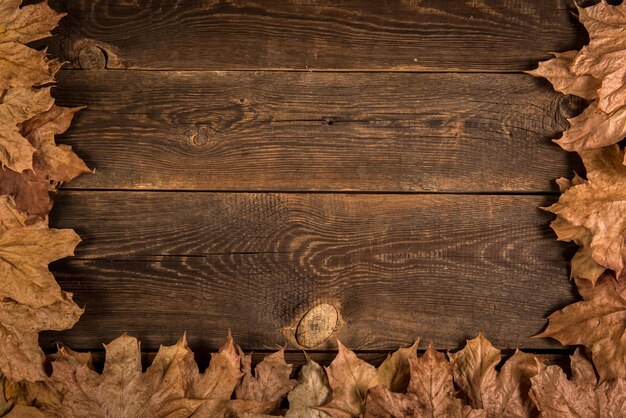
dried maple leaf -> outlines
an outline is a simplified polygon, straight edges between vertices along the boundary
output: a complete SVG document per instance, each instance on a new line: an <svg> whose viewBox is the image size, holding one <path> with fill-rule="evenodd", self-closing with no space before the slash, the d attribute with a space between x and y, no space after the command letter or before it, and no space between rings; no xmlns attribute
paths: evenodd
<svg viewBox="0 0 626 418"><path fill-rule="evenodd" d="M568 51L561 53L552 53L556 57L547 61L541 62L536 70L530 71L527 73L535 76L545 78L551 83L556 91L566 94L575 95L590 100L592 100L598 97L598 89L601 85L601 81L590 75L578 76L571 71L571 66L579 51Z"/></svg>
<svg viewBox="0 0 626 418"><path fill-rule="evenodd" d="M83 161L66 145L55 145L54 135L64 133L69 126L74 114L81 108L65 108L53 106L48 110L35 116L22 124L20 128L22 133L36 150L33 159L33 169L24 171L20 173L6 168L0 168L0 194L4 194L14 196L17 207L31 215L38 216L42 218L48 214L52 206L49 191L56 191L60 183L71 180L79 175L90 171Z"/></svg>
<svg viewBox="0 0 626 418"><path fill-rule="evenodd" d="M547 418L570 418L574 417L619 418L626 416L626 381L622 379L615 380L598 385L591 364L577 351L572 357L572 380L568 380L561 368L557 366L542 366L538 374L532 378L532 385L531 396L541 412L541 416Z"/></svg>
<svg viewBox="0 0 626 418"><path fill-rule="evenodd" d="M601 86L598 91L598 103L601 110L608 114L612 113L626 105L626 86L624 82L626 78L626 5L612 6L602 0L599 4L585 8L579 8L579 20L585 27L589 34L590 41L588 45L584 46L574 61L571 68L574 73L580 76L590 75L597 79L602 81Z"/></svg>
<svg viewBox="0 0 626 418"><path fill-rule="evenodd" d="M499 417L506 418L535 416L537 411L529 396L531 384L530 378L538 373L540 362L535 356L517 351L503 366L500 372L496 372L496 366L501 362L501 353L480 333L478 337L468 341L464 348L450 357L454 365L454 381L473 408L484 410L488 417Z"/></svg>
<svg viewBox="0 0 626 418"><path fill-rule="evenodd" d="M620 276L623 270L626 257L626 248L624 244L626 236L626 167L622 163L625 153L616 145L600 149L580 152L587 171L588 181L569 187L561 196L558 202L546 209L556 214L561 219L552 225L561 239L571 238L583 244L583 258L585 252L590 250L591 256L598 265L615 271ZM586 268L582 276L593 280L597 275L598 268L592 265ZM588 231L588 236L584 230L578 229L571 232L572 228L583 228Z"/></svg>
<svg viewBox="0 0 626 418"><path fill-rule="evenodd" d="M198 370L184 337L174 346L161 346L151 365L146 371L142 373L140 346L138 341L134 338L124 335L105 345L106 353L106 361L102 374L97 373L83 357L62 348L52 364L53 372L50 378L44 385L55 395L37 398L39 408L47 415L70 417L91 417L95 415L103 417L151 417L189 417L205 401L186 397L191 383L189 371Z"/></svg>
<svg viewBox="0 0 626 418"><path fill-rule="evenodd" d="M62 292L52 274L48 270L48 263L72 255L74 250L80 239L73 230L65 230L25 227L17 227L0 232L0 299L7 299L36 308L50 305L63 299Z"/></svg>
<svg viewBox="0 0 626 418"><path fill-rule="evenodd" d="M16 207L20 210L36 217L43 218L49 213L52 206L52 202L49 195L49 191L51 187L50 181L38 176L31 170L27 170L20 173L4 168L0 168L0 194L14 197Z"/></svg>
<svg viewBox="0 0 626 418"><path fill-rule="evenodd" d="M50 95L49 88L36 90L27 88L12 88L4 93L0 107L0 162L5 166L14 171L19 172L32 168L33 156L35 149L19 131L19 125L38 114L47 111L53 105L54 101Z"/></svg>
<svg viewBox="0 0 626 418"><path fill-rule="evenodd" d="M348 349L338 341L339 352L331 364L326 370L332 391L332 397L330 402L320 409L337 418L359 416L364 410L365 406L364 402L369 388L381 385L396 391L401 391L405 389L409 378L409 356L416 351L418 341L410 347L399 349L385 360L378 369L357 357L355 353Z"/></svg>
<svg viewBox="0 0 626 418"><path fill-rule="evenodd" d="M0 35L0 83L3 87L2 98L0 105L0 165L5 166L14 171L19 172L32 168L32 159L35 148L19 133L18 125L36 115L49 109L54 104L48 88L32 88L51 82L60 65L57 60L46 60L44 51L37 51L24 45L35 40L47 37L63 15L52 10L45 2L20 8L21 0L5 0L0 5L0 25L3 29Z"/></svg>
<svg viewBox="0 0 626 418"><path fill-rule="evenodd" d="M591 351L595 366L602 382L616 378L626 378L626 284L616 279L612 273L605 273L595 284L583 279L577 279L576 283L584 300L570 305L552 314L548 318L549 324L546 330L536 337L550 337L556 339L565 345L579 344L588 347Z"/></svg>
<svg viewBox="0 0 626 418"><path fill-rule="evenodd" d="M233 403L233 409L238 412L246 412L251 409L257 413L269 414L275 411L284 397L298 382L289 378L292 370L292 366L287 364L284 359L284 349L281 348L278 352L268 355L257 365L253 375L251 364L252 359L251 355L244 355L241 352L241 360L243 377L239 385L235 390L236 398L242 402Z"/></svg>
<svg viewBox="0 0 626 418"><path fill-rule="evenodd" d="M410 369L410 382L408 388L408 393L396 393L381 385L371 389L368 392L366 405L365 418L402 417L486 417L484 411L474 410L455 397L452 366L445 358L444 354L436 351L431 344L425 354L419 358L414 354L409 357Z"/></svg>
<svg viewBox="0 0 626 418"><path fill-rule="evenodd" d="M43 330L61 330L71 328L83 312L71 299L71 294L62 291L47 268L48 263L71 254L79 241L78 236L71 230L62 230L48 229L44 221L38 220L31 224L28 215L18 210L10 196L0 196L0 370L11 380L40 380L46 377L43 368L44 357L38 345L38 333Z"/></svg>
<svg viewBox="0 0 626 418"><path fill-rule="evenodd" d="M287 418L326 418L331 416L326 413L315 408L326 404L331 398L331 391L326 374L321 366L307 357L307 364L303 366L299 374L298 380L298 384L288 395L289 409L285 416Z"/></svg>
<svg viewBox="0 0 626 418"><path fill-rule="evenodd" d="M49 110L35 116L21 125L21 132L36 150L33 164L35 173L40 177L50 180L56 183L70 181L81 174L91 172L85 164L72 150L70 146L64 145L56 145L54 137L66 131L69 127L75 113L83 108L68 108L52 106Z"/></svg>
<svg viewBox="0 0 626 418"><path fill-rule="evenodd" d="M39 218L31 218L24 212L18 209L12 196L4 195L0 195L0 232L13 228L29 226L34 227L47 227L47 221Z"/></svg>
<svg viewBox="0 0 626 418"><path fill-rule="evenodd" d="M33 381L45 379L46 375L43 367L45 356L39 347L38 338L38 332L45 330L63 330L71 328L78 320L83 311L72 301L71 294L62 292L58 300L45 306L34 307L6 299L0 301L0 370L10 379L14 381L26 380Z"/></svg>
<svg viewBox="0 0 626 418"><path fill-rule="evenodd" d="M557 142L566 150L577 151L599 148L616 143L626 137L626 5L612 6L603 1L598 4L587 8L579 8L579 19L589 33L590 41L580 52L570 51L559 54L555 54L555 58L539 65L539 69L529 72L533 75L547 78L553 85L556 90L564 93L577 95L587 99L596 99L583 113L569 120L570 127Z"/></svg>
<svg viewBox="0 0 626 418"><path fill-rule="evenodd" d="M229 331L227 342L220 348L218 352L211 355L211 362L205 372L201 375L196 374L194 378L194 383L191 392L193 398L203 399L204 401L194 414L193 418L209 418L226 416L231 410L231 398L235 389L239 383L243 374L241 370L241 358L238 349Z"/></svg>

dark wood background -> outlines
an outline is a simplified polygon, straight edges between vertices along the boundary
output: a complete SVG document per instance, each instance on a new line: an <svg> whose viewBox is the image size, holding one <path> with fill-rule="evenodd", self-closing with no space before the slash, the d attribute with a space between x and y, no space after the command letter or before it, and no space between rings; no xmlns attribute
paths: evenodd
<svg viewBox="0 0 626 418"><path fill-rule="evenodd" d="M334 305L342 316L341 328L317 350L333 350L337 338L353 349L377 353L409 344L418 336L442 349L455 349L482 330L499 348L559 353L560 346L552 340L528 338L543 329L546 315L577 299L565 263L572 248L558 242L548 226L551 216L537 209L558 199L553 179L570 175L580 164L551 142L583 104L553 92L548 83L523 74L552 52L580 48L587 40L568 0L257 0L55 0L50 4L68 14L50 45L50 52L68 61L54 93L61 106L88 105L58 142L71 144L96 172L68 184L56 197L51 226L76 229L83 239L74 258L53 264L52 269L64 289L72 292L86 312L74 330L41 335L44 348L59 340L76 349L95 349L124 332L138 337L147 352L174 342L186 331L192 350L213 351L221 345L229 328L245 350L267 351L287 342L296 350L289 332L309 309L322 302Z"/></svg>

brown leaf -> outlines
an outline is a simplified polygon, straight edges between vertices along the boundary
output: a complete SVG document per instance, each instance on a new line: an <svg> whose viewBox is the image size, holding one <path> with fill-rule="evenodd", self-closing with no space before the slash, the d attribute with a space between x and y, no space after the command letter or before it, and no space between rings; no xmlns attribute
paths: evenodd
<svg viewBox="0 0 626 418"><path fill-rule="evenodd" d="M307 364L303 366L299 374L298 384L288 395L289 405L289 409L285 417L288 418L326 418L330 416L326 413L315 408L325 404L331 399L331 390L325 372L321 366L307 357Z"/></svg>
<svg viewBox="0 0 626 418"><path fill-rule="evenodd" d="M538 372L539 362L535 356L517 351L504 365L499 373L495 370L501 359L501 353L480 333L478 337L468 341L465 347L460 351L450 356L454 366L454 381L459 387L472 407L476 409L483 409L489 417L526 417L535 416L537 411L529 396L529 392L531 385L530 378Z"/></svg>
<svg viewBox="0 0 626 418"><path fill-rule="evenodd" d="M592 234L587 228L580 226L576 226L570 223L562 217L558 216L550 225L555 232L559 241L574 241L579 247L579 249L571 260L571 265L570 278L583 278L595 283L605 270L605 268L596 262L593 258L591 248Z"/></svg>
<svg viewBox="0 0 626 418"><path fill-rule="evenodd" d="M565 345L580 344L590 348L595 366L602 381L626 377L626 285L615 278L614 274L606 273L593 286L591 282L583 279L576 280L580 292L584 300L568 306L552 314L548 318L549 324L546 330L536 337L550 337L556 339Z"/></svg>
<svg viewBox="0 0 626 418"><path fill-rule="evenodd" d="M626 135L626 5L614 6L608 5L604 0L595 6L579 9L579 18L589 33L590 42L578 53L571 51L555 55L554 59L540 64L538 69L529 72L533 75L547 78L557 91L596 100L578 116L568 119L570 126L556 142L565 149L571 151L579 151L599 148L617 143Z"/></svg>
<svg viewBox="0 0 626 418"><path fill-rule="evenodd" d="M64 299L61 291L53 276L48 270L48 263L73 254L74 249L80 240L77 234L73 230L63 229L65 230L27 227L18 227L0 232L0 298L8 298L18 303L24 304L35 308L48 306Z"/></svg>
<svg viewBox="0 0 626 418"><path fill-rule="evenodd" d="M47 385L58 394L59 403L47 403L39 405L43 411L66 417L92 417L97 410L97 415L103 417L154 417L187 418L205 401L186 397L190 384L189 371L197 370L196 364L184 338L172 346L161 346L150 367L142 374L140 346L138 341L134 338L124 335L106 345L106 360L103 373L98 373L85 364L84 358L75 357L71 352L61 349L58 358L52 363L53 373Z"/></svg>
<svg viewBox="0 0 626 418"><path fill-rule="evenodd" d="M565 94L575 95L590 100L597 98L598 94L597 90L601 85L601 81L592 76L588 75L579 76L573 73L570 69L578 51L569 51L561 53L553 53L555 58L539 63L538 69L527 72L533 76L546 78L553 86L555 90Z"/></svg>
<svg viewBox="0 0 626 418"><path fill-rule="evenodd" d="M0 20L3 30L0 39L0 85L14 87L27 87L45 84L53 81L53 76L61 65L56 60L50 61L45 58L45 52L29 48L25 44L50 36L50 32L64 15L55 11L49 7L46 1L21 7L22 0L3 0L0 6Z"/></svg>
<svg viewBox="0 0 626 418"><path fill-rule="evenodd" d="M456 398L452 378L452 366L445 358L444 354L437 352L431 344L425 354L419 358L413 354L409 359L411 375L408 392L403 394L392 392L383 386L378 386L370 390L367 397L365 418L400 417L472 417L485 416L483 411L477 411L463 404L461 400Z"/></svg>
<svg viewBox="0 0 626 418"><path fill-rule="evenodd" d="M50 94L49 88L38 90L20 87L10 89L4 93L0 107L0 161L1 165L19 173L25 170L33 168L33 156L35 149L19 131L18 125L40 113L47 111L53 105L54 101Z"/></svg>
<svg viewBox="0 0 626 418"><path fill-rule="evenodd" d="M617 145L595 150L587 151L580 153L586 168L588 181L571 187L564 192L557 203L547 208L561 218L555 229L563 237L567 236L582 243L584 247L589 248L593 259L596 263L604 267L615 271L619 276L624 268L624 264L626 257L626 248L624 244L626 236L626 168L622 163L624 159L624 152ZM590 236L585 236L585 232L564 232L572 226L588 230L592 237L588 245L586 241ZM591 266L585 271L593 271L598 269ZM596 273L585 274L583 275L595 277Z"/></svg>
<svg viewBox="0 0 626 418"><path fill-rule="evenodd" d="M8 195L0 195L0 232L9 229L26 226L32 228L48 228L48 217L42 218L38 216L32 216L18 209L13 197Z"/></svg>
<svg viewBox="0 0 626 418"><path fill-rule="evenodd" d="M590 40L589 44L584 46L574 61L572 67L574 73L581 76L589 75L603 81L598 91L599 101L598 99L599 108L605 113L610 114L626 105L626 5L612 6L603 1L596 5L585 8L579 8L579 19L588 31Z"/></svg>
<svg viewBox="0 0 626 418"><path fill-rule="evenodd" d="M338 341L339 352L331 364L326 370L332 391L332 400L321 409L334 417L348 417L359 416L364 410L364 402L368 389L380 385L397 390L405 390L410 375L409 368L409 356L415 352L418 342L410 347L400 349L390 356L380 365L378 369L357 357L354 353Z"/></svg>
<svg viewBox="0 0 626 418"><path fill-rule="evenodd" d="M32 167L32 158L35 150L19 132L18 125L36 115L49 109L53 103L49 88L32 88L54 81L54 75L60 67L60 62L53 60L46 60L44 51L37 51L24 44L49 36L51 31L58 23L63 14L57 13L44 2L20 8L21 0L5 0L0 5L0 23L2 30L0 37L0 83L3 87L0 104L0 166L8 168L19 173Z"/></svg>
<svg viewBox="0 0 626 418"><path fill-rule="evenodd" d="M597 102L593 102L579 115L568 119L570 126L563 134L561 138L554 141L564 149L570 151L581 151L595 149L611 145L621 141L626 135L626 107L623 107L612 113L608 114L599 109Z"/></svg>
<svg viewBox="0 0 626 418"><path fill-rule="evenodd" d="M225 400L230 399L235 389L239 383L243 374L241 371L241 360L238 349L229 331L226 343L221 347L217 353L212 353L210 363L204 374L196 376L193 388L193 393L194 397L202 399L214 399Z"/></svg>
<svg viewBox="0 0 626 418"><path fill-rule="evenodd" d="M47 378L43 366L45 356L39 347L38 338L38 332L45 330L54 330L58 331L71 328L78 320L83 311L72 301L71 294L62 292L56 301L48 305L35 307L30 306L6 299L0 301L0 370L10 379L14 381L26 380L30 382Z"/></svg>
<svg viewBox="0 0 626 418"><path fill-rule="evenodd" d="M34 157L34 170L38 176L58 182L63 182L71 180L81 174L91 172L85 164L67 145L56 145L54 139L55 135L65 132L69 127L75 113L83 108L67 108L52 106L49 110L36 116L21 124L21 132L36 150Z"/></svg>
<svg viewBox="0 0 626 418"><path fill-rule="evenodd" d="M17 405L16 407L11 410L9 414L4 417L6 418L44 418L47 416L37 408L32 406Z"/></svg>
<svg viewBox="0 0 626 418"><path fill-rule="evenodd" d="M28 170L20 173L4 168L0 168L0 194L13 196L16 206L19 210L40 218L45 218L50 211L52 204L49 194L51 187L50 182L44 178L36 175L34 171Z"/></svg>
<svg viewBox="0 0 626 418"><path fill-rule="evenodd" d="M231 412L231 408L232 404L230 400L243 375L241 368L241 359L238 348L229 332L226 343L219 349L218 353L211 354L211 361L206 371L201 375L194 376L194 384L191 392L194 398L206 400L193 415L194 418L208 418L221 417Z"/></svg>
<svg viewBox="0 0 626 418"><path fill-rule="evenodd" d="M605 382L596 386L595 376L591 377L587 374L591 366L577 351L572 358L572 367L574 376L572 380L568 380L564 372L557 366L541 366L540 372L532 378L532 385L531 396L541 412L541 416L547 418L568 418L577 417L616 418L626 416L626 381L622 379ZM581 366L586 371L581 374L580 370ZM583 362L587 362L587 366L582 366Z"/></svg>
<svg viewBox="0 0 626 418"><path fill-rule="evenodd" d="M28 214L44 218L50 211L52 204L48 191L55 191L61 182L68 181L79 175L90 171L82 160L67 145L55 145L54 136L64 132L69 126L74 114L79 108L65 108L53 106L48 110L35 116L21 124L21 132L35 149L33 160L33 169L20 172L0 168L0 193L14 196L17 207Z"/></svg>
<svg viewBox="0 0 626 418"><path fill-rule="evenodd" d="M255 368L254 375L252 372L251 363L252 359L251 355L241 355L242 370L244 374L239 386L235 390L236 398L240 400L251 401L265 406L253 412L264 413L270 413L277 409L280 403L285 396L298 382L289 378L292 370L292 366L287 364L284 359L284 349L281 348L278 352L266 356Z"/></svg>
<svg viewBox="0 0 626 418"><path fill-rule="evenodd" d="M55 11L49 7L46 1L31 5L20 7L22 0L4 0L0 6L0 20L3 26L2 36L0 42L4 43L9 42L15 42L26 44L44 38L51 36L51 30L56 27L59 21L64 15Z"/></svg>

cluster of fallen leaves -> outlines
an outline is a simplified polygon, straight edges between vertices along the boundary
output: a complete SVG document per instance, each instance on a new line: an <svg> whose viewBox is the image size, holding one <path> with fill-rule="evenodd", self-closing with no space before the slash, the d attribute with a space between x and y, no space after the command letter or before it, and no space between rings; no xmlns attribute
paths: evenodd
<svg viewBox="0 0 626 418"><path fill-rule="evenodd" d="M499 367L502 361L501 353L481 334L456 353L447 356L431 347L419 357L415 345L392 353L378 368L362 360L339 343L339 353L326 369L310 359L300 370L298 380L291 379L292 367L285 362L283 350L267 356L252 371L250 355L245 355L229 336L225 345L213 355L206 371L200 373L184 337L174 346L162 346L149 367L143 373L139 341L124 334L106 346L106 361L102 373L95 372L90 353L77 353L63 347L50 357L52 372L49 378L38 382L4 383L0 404L0 413L8 411L7 418L42 417L181 417L207 418L224 417L261 418L280 416L291 418L490 417L534 417L540 414L546 417L603 417L614 418L626 416L626 380L599 381L593 364L578 350L571 358L572 379L568 379L561 367L546 365L538 356L518 351Z"/></svg>
<svg viewBox="0 0 626 418"><path fill-rule="evenodd" d="M55 144L54 136L67 130L77 109L55 107L49 85L62 64L26 44L49 35L62 16L43 3L20 7L22 0L1 0L0 9L0 198L0 417L258 417L284 416L293 418L480 417L626 417L626 177L625 155L619 143L626 135L626 6L611 6L604 2L579 10L580 19L590 33L590 43L580 51L565 52L542 64L531 74L547 78L558 91L592 101L580 115L569 119L570 126L557 143L567 150L579 152L586 168L586 176L557 180L563 194L557 203L546 209L558 215L552 225L560 240L574 241L580 248L572 261L571 275L584 299L550 315L548 328L539 336L555 338L564 344L585 346L571 357L570 379L559 366L547 365L538 356L518 351L503 363L501 353L481 334L456 353L440 353L431 346L419 356L416 343L391 354L378 368L367 363L341 344L333 362L325 368L309 359L294 381L292 367L285 362L283 349L268 356L253 368L251 355L245 355L230 336L202 374L184 338L172 346L162 346L145 372L138 340L125 335L106 345L106 361L102 372L95 371L91 355L60 347L57 353L46 357L39 348L37 338L40 330L60 330L72 327L83 311L61 290L48 269L48 263L72 254L80 238L71 230L48 229L47 216L51 208L50 194L63 182L90 171L68 146Z"/></svg>
<svg viewBox="0 0 626 418"><path fill-rule="evenodd" d="M592 101L580 115L569 119L570 126L556 142L565 149L579 153L586 170L586 179L576 175L570 180L561 178L557 181L562 193L559 202L545 209L557 215L551 225L560 240L575 242L580 247L571 262L571 275L583 299L549 316L549 326L539 337L552 337L567 345L584 345L591 355L601 381L606 382L626 378L626 166L625 151L619 144L626 136L626 3L615 7L603 1L593 7L579 8L579 18L589 33L590 42L580 50L555 54L555 58L542 63L531 74L548 79L557 91Z"/></svg>
<svg viewBox="0 0 626 418"><path fill-rule="evenodd" d="M50 194L63 182L89 171L83 162L74 154L69 146L55 144L54 135L66 131L77 109L55 107L49 86L62 63L47 58L45 52L32 49L26 44L48 36L62 16L43 3L19 8L21 0L1 0L0 5L0 123L0 370L8 379L36 381L46 377L43 366L44 356L38 346L38 333L42 330L62 330L72 327L83 311L72 301L71 294L62 291L48 269L48 263L72 254L80 238L71 230L48 229L47 216L51 207Z"/></svg>

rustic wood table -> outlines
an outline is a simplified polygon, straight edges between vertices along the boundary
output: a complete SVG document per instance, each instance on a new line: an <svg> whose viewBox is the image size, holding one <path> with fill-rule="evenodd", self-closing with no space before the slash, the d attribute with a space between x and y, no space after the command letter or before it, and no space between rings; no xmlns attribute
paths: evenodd
<svg viewBox="0 0 626 418"><path fill-rule="evenodd" d="M569 176L580 164L552 142L581 104L552 90L548 82L523 74L556 51L581 48L587 36L572 14L574 4L566 0L387 0L383 1L313 0L56 0L51 6L68 13L50 44L50 52L68 62L53 93L59 106L87 106L58 142L70 144L96 173L75 180L58 194L50 222L53 227L75 228L83 240L74 257L51 266L62 288L73 293L86 312L73 330L41 334L44 349L60 339L76 350L102 350L101 343L126 332L139 338L148 353L177 340L185 331L194 352L211 351L222 345L229 327L243 349L263 352L288 342L292 361L301 358L293 331L307 311L324 302L336 307L339 315L335 334L315 348L317 359L325 362L325 351L336 349L335 338L372 359L422 336L421 349L431 340L441 349L454 349L483 330L496 347L557 354L565 352L554 340L528 338L544 329L546 315L576 300L566 261L571 248L557 241L549 226L550 216L537 208L557 201L556 177Z"/></svg>

